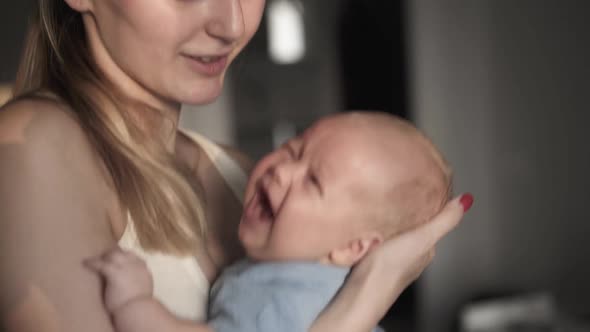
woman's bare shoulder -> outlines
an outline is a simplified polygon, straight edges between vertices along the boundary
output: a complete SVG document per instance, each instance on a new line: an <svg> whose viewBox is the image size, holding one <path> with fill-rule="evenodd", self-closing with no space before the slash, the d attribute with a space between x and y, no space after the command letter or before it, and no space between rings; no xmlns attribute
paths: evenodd
<svg viewBox="0 0 590 332"><path fill-rule="evenodd" d="M37 187L48 179L63 179L57 183L56 193L60 190L70 190L81 198L88 201L85 205L97 209L110 208L105 202L112 202L114 193L107 171L97 152L73 112L66 106L54 99L42 97L32 97L13 101L0 108L0 177L10 177L16 186L26 191L28 186Z"/></svg>
<svg viewBox="0 0 590 332"><path fill-rule="evenodd" d="M64 104L54 99L40 96L17 99L9 102L0 108L0 143L22 143L27 140L34 142L51 138L56 139L69 140L73 138L82 138L84 134L79 122L73 112Z"/></svg>
<svg viewBox="0 0 590 332"><path fill-rule="evenodd" d="M98 255L116 244L109 222L108 204L109 190L90 143L76 119L64 106L50 100L31 98L14 101L0 109L0 198L0 235L4 256L0 263L0 270L4 272L0 278L0 308L7 308L0 312L0 323L18 316L19 308L18 303L27 303L27 314L34 319L39 319L38 326L55 326L58 331L113 331L103 307L100 290L100 279L85 269L82 263L85 258ZM8 331L22 331L21 320L16 319L16 325Z"/></svg>
<svg viewBox="0 0 590 332"><path fill-rule="evenodd" d="M67 169L80 171L71 173L72 176L83 175L89 180L95 180L99 182L109 182L110 179L96 148L91 141L74 112L68 106L53 98L40 96L14 100L0 108L0 153L17 153L21 155L21 162L32 162L43 161L42 165L55 165L62 164ZM81 174L84 170L88 173Z"/></svg>

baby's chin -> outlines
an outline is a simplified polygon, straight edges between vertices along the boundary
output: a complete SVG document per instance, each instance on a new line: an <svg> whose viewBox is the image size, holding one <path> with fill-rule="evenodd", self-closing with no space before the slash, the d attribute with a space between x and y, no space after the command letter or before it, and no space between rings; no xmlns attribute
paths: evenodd
<svg viewBox="0 0 590 332"><path fill-rule="evenodd" d="M274 260L271 255L268 254L265 250L248 244L247 242L241 241L242 244L244 248L247 258L255 262L269 262Z"/></svg>
<svg viewBox="0 0 590 332"><path fill-rule="evenodd" d="M251 230L249 230L247 225L243 225L240 223L238 230L238 237L239 241L245 252L247 257L254 260L266 260L268 255L266 252L269 251L265 248L266 244L266 240L261 238L260 234L253 234Z"/></svg>

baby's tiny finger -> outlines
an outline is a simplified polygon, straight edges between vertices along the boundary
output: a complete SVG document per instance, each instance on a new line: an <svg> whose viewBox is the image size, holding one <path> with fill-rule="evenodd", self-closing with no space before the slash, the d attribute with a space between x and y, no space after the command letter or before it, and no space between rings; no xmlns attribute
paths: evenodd
<svg viewBox="0 0 590 332"><path fill-rule="evenodd" d="M100 258L94 258L83 261L83 264L91 270L97 273L108 281L115 280L112 278L116 278L119 273L119 269L116 264L105 260L99 257Z"/></svg>
<svg viewBox="0 0 590 332"><path fill-rule="evenodd" d="M106 252L103 256L103 260L112 264L118 265L122 265L127 263L130 259L130 255L122 249L118 247L116 247Z"/></svg>
<svg viewBox="0 0 590 332"><path fill-rule="evenodd" d="M100 257L92 257L94 258L90 258L83 261L83 265L92 270L99 273L103 273L106 264L102 258Z"/></svg>
<svg viewBox="0 0 590 332"><path fill-rule="evenodd" d="M130 251L125 251L124 250L125 256L129 261L134 262L143 262L143 259L136 254Z"/></svg>

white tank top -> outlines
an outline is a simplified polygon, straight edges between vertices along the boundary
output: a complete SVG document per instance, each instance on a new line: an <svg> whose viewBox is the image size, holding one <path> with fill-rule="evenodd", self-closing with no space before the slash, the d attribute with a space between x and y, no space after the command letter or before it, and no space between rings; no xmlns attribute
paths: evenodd
<svg viewBox="0 0 590 332"><path fill-rule="evenodd" d="M208 298L210 285L194 256L180 257L161 253L145 252L138 243L133 223L129 221L123 235L119 241L119 245L123 248L132 251L145 260L153 276L154 284L154 296L159 300L172 312L180 318L201 321L206 321ZM183 130L185 134L195 141L206 153L237 198L242 202L247 180L247 175L239 165L225 151L215 144L202 136L195 133Z"/></svg>

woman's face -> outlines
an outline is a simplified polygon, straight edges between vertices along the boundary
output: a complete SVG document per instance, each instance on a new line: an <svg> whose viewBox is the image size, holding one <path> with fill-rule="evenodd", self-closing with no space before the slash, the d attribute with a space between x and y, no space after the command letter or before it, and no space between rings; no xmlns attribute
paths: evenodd
<svg viewBox="0 0 590 332"><path fill-rule="evenodd" d="M229 65L252 37L259 26L264 6L265 0L87 0L89 5L88 10L83 12L84 21L89 33L92 51L99 65L115 83L120 85L126 92L133 94L146 93L166 102L178 103L201 104L211 102L220 94L225 74Z"/></svg>

